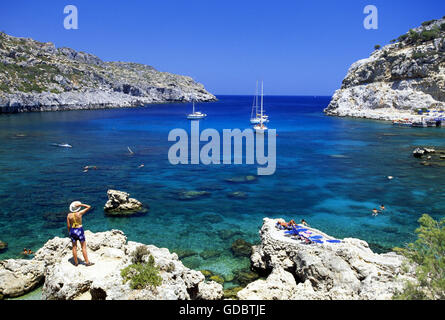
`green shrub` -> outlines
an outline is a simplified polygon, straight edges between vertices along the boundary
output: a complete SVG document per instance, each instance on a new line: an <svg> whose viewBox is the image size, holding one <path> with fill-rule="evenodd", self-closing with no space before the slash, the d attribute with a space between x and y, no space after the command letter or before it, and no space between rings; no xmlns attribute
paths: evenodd
<svg viewBox="0 0 445 320"><path fill-rule="evenodd" d="M414 59L418 59L426 57L428 55L425 53L423 53L419 51L417 51L413 53L412 58Z"/></svg>
<svg viewBox="0 0 445 320"><path fill-rule="evenodd" d="M382 46L378 44L374 46L375 51L376 50L379 50L381 47Z"/></svg>
<svg viewBox="0 0 445 320"><path fill-rule="evenodd" d="M125 283L130 280L130 287L133 289L143 289L147 287L155 287L159 286L162 282L162 278L159 274L159 268L155 264L154 258L151 254L147 263L139 263L133 264L121 270L121 275Z"/></svg>
<svg viewBox="0 0 445 320"><path fill-rule="evenodd" d="M423 26L428 26L435 22L436 21L438 21L434 19L432 20L426 21L421 24Z"/></svg>
<svg viewBox="0 0 445 320"><path fill-rule="evenodd" d="M430 29L432 30L427 30L423 31L420 33L420 37L423 42L428 41L429 41L433 40L439 36L439 31L436 29Z"/></svg>
<svg viewBox="0 0 445 320"><path fill-rule="evenodd" d="M438 221L425 214L418 220L421 226L414 231L418 234L418 238L414 243L410 243L404 248L394 248L395 251L407 257L409 262L417 265L416 270L416 278L419 283L414 283L408 282L403 291L396 294L393 299L416 300L441 300L445 299L445 217Z"/></svg>
<svg viewBox="0 0 445 320"><path fill-rule="evenodd" d="M136 248L136 249L132 254L132 261L134 264L138 264L143 263L143 257L150 254L150 252L147 248L146 246L142 245Z"/></svg>
<svg viewBox="0 0 445 320"><path fill-rule="evenodd" d="M445 23L444 23L440 25L440 29L441 31L445 31Z"/></svg>

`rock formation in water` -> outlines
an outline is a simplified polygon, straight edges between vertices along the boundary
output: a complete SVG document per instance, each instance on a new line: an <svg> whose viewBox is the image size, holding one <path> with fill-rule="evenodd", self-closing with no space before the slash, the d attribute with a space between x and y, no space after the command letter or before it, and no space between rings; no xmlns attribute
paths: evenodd
<svg viewBox="0 0 445 320"><path fill-rule="evenodd" d="M126 107L140 106L151 103L198 101L213 101L217 99L205 90L204 86L189 77L158 71L150 66L135 63L119 62L105 62L90 53L78 52L69 48L57 48L51 43L43 43L27 38L18 38L0 32L0 112L44 111L101 108Z"/></svg>
<svg viewBox="0 0 445 320"><path fill-rule="evenodd" d="M361 300L391 299L396 290L401 290L404 285L404 280L414 280L412 266L407 266L408 271L402 268L405 258L392 252L383 254L373 253L366 242L358 239L346 238L339 243L321 243L305 244L301 241L292 239L284 234L284 230L279 230L275 227L277 220L265 218L260 234L262 240L260 245L253 247L253 252L251 256L251 264L253 268L267 276L267 278L254 281L238 292L238 298L244 300L248 299L275 300L289 299L302 300L354 299ZM326 239L333 238L316 229L308 229Z"/></svg>
<svg viewBox="0 0 445 320"><path fill-rule="evenodd" d="M126 216L130 215L144 211L143 204L134 198L130 198L130 194L122 191L114 190L111 189L107 191L108 200L104 207L104 211L109 215L122 216Z"/></svg>
<svg viewBox="0 0 445 320"><path fill-rule="evenodd" d="M402 117L416 119L413 115L414 110L423 108L445 110L445 17L439 20L433 20L425 22L419 27L411 30L397 39L391 41L392 43L374 51L369 58L357 61L350 67L340 89L336 91L329 105L325 110L327 115L360 117L387 120L394 120Z"/></svg>
<svg viewBox="0 0 445 320"><path fill-rule="evenodd" d="M31 290L38 284L43 282L42 299L61 299L65 300L80 299L135 300L156 300L221 299L223 295L223 289L221 285L212 281L205 281L205 277L201 272L192 270L185 267L175 254L164 248L128 241L124 233L118 230L94 233L85 231L89 259L96 264L88 267L81 263L77 267L73 265L70 239L56 237L50 240L40 249L36 253L32 260L14 259L0 261L0 296L9 297L20 296ZM121 270L133 263L134 253L140 246L144 246L153 257L156 265L159 269L162 280L161 284L154 288L149 286L143 289L131 289L129 282L124 283L121 274ZM79 246L78 257L82 257Z"/></svg>

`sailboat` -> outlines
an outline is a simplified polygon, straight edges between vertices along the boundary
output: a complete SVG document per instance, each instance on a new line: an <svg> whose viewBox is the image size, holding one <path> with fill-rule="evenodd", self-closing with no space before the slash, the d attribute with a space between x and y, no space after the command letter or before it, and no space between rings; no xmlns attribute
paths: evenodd
<svg viewBox="0 0 445 320"><path fill-rule="evenodd" d="M193 101L193 113L187 115L187 119L192 120L201 119L207 116L207 115L198 111L195 112L195 108L194 99Z"/></svg>
<svg viewBox="0 0 445 320"><path fill-rule="evenodd" d="M261 88L261 104L260 111L261 109L259 120L259 124L257 124L252 128L254 129L256 133L263 133L268 129L267 126L264 125L265 120L263 116L264 116L263 111L263 83L262 81Z"/></svg>
<svg viewBox="0 0 445 320"><path fill-rule="evenodd" d="M263 123L265 123L269 122L268 117L264 112L264 110L263 109L263 114L262 118L261 116L258 112L258 80L257 82L256 89L256 93L252 107L251 116L250 120L251 124L259 124L261 118L263 119ZM254 109L255 111L255 117L254 114Z"/></svg>

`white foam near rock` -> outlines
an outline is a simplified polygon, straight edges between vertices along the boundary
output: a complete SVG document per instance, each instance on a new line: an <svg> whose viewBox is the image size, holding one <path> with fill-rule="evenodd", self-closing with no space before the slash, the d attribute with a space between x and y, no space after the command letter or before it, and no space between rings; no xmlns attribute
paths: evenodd
<svg viewBox="0 0 445 320"><path fill-rule="evenodd" d="M271 272L266 280L257 280L238 292L238 298L243 299L314 299L318 300L331 299L358 299L370 300L390 299L396 291L403 288L405 280L414 280L411 267L409 274L403 271L402 265L406 260L401 256L394 253L378 254L372 252L367 243L359 239L349 238L342 239L341 243L324 243L305 244L286 235L283 230L279 230L275 227L277 220L265 218L260 232L261 244L254 247L251 262L252 267L262 272ZM334 238L316 229L309 228L315 234L322 235L325 240Z"/></svg>

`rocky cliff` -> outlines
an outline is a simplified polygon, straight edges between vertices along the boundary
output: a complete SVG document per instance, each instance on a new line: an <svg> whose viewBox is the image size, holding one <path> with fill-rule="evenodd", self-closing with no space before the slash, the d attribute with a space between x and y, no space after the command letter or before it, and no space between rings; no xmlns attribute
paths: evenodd
<svg viewBox="0 0 445 320"><path fill-rule="evenodd" d="M381 300L390 299L396 291L403 288L405 279L413 281L413 267L408 265L404 266L405 258L394 253L378 254L372 252L367 243L359 239L349 238L342 239L340 243L329 243L325 240L332 240L332 237L314 228L308 228L311 233L323 238L324 242L308 244L287 236L283 230L279 230L275 227L277 220L265 218L260 234L261 238L261 245L254 246L251 258L251 266L261 273L268 275L266 279L257 280L249 284L237 294L239 299L246 300L256 299L279 300Z"/></svg>
<svg viewBox="0 0 445 320"><path fill-rule="evenodd" d="M413 110L424 108L445 110L445 18L425 22L419 27L411 30L397 39L391 40L392 43L374 51L369 58L358 61L351 65L340 89L336 91L329 105L325 110L328 115L360 117L387 120L393 120L403 117L412 118Z"/></svg>
<svg viewBox="0 0 445 320"><path fill-rule="evenodd" d="M119 62L105 62L90 53L78 52L69 48L57 48L51 43L43 43L27 38L18 38L0 32L0 112L44 111L138 106L151 103L174 102L190 101L194 99L198 101L212 101L217 99L206 90L202 84L195 82L192 78L159 71L150 66L135 63Z"/></svg>

